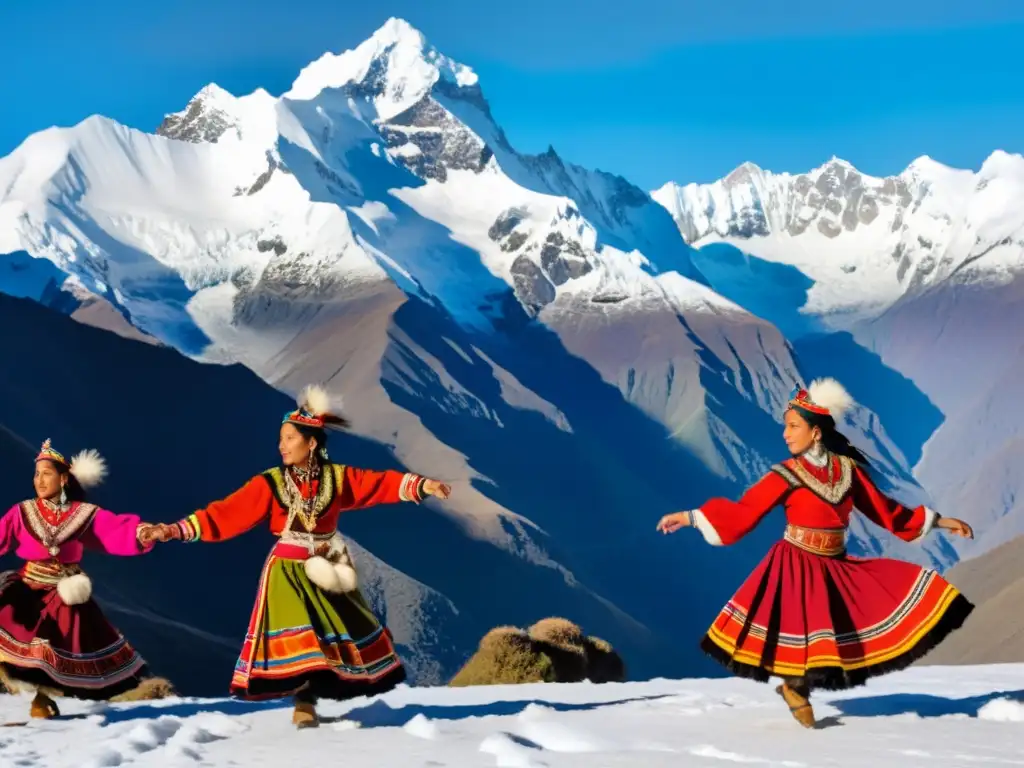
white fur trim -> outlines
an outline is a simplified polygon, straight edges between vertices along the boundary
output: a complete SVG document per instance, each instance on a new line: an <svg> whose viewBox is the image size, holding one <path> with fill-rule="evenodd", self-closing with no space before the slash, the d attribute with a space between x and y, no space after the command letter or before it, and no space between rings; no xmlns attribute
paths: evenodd
<svg viewBox="0 0 1024 768"><path fill-rule="evenodd" d="M707 543L713 546L723 546L722 540L717 532L707 519L703 512L698 508L689 512L693 526L702 534Z"/></svg>
<svg viewBox="0 0 1024 768"><path fill-rule="evenodd" d="M80 573L60 579L57 584L57 590L61 599L65 604L70 606L82 604L86 602L90 599L92 591L91 580L84 574Z"/></svg>
<svg viewBox="0 0 1024 768"><path fill-rule="evenodd" d="M75 455L70 463L70 472L78 481L83 488L89 488L100 484L105 478L107 474L107 466L104 458L95 449L87 449Z"/></svg>
<svg viewBox="0 0 1024 768"><path fill-rule="evenodd" d="M920 534L916 538L911 540L912 543L921 543L927 535L935 526L935 525L941 516L935 511L928 507L924 507L925 517L925 521Z"/></svg>
<svg viewBox="0 0 1024 768"><path fill-rule="evenodd" d="M346 593L352 592L356 590L358 586L358 578L357 573L354 568L347 564L341 563L336 563L333 566L337 576L341 592Z"/></svg>
<svg viewBox="0 0 1024 768"><path fill-rule="evenodd" d="M844 387L836 379L828 377L814 380L809 386L807 391L811 401L815 404L827 409L834 420L838 422L846 411L854 404L853 399Z"/></svg>
<svg viewBox="0 0 1024 768"><path fill-rule="evenodd" d="M315 416L321 416L331 411L331 399L327 392L322 386L316 385L309 385L302 390L297 400L299 406Z"/></svg>
<svg viewBox="0 0 1024 768"><path fill-rule="evenodd" d="M319 556L314 556L307 559L304 565L307 575L316 586L329 593L341 593L343 585L335 568L326 558Z"/></svg>
<svg viewBox="0 0 1024 768"><path fill-rule="evenodd" d="M332 563L339 578L343 592L352 592L358 588L358 576L344 538L336 531L330 542Z"/></svg>

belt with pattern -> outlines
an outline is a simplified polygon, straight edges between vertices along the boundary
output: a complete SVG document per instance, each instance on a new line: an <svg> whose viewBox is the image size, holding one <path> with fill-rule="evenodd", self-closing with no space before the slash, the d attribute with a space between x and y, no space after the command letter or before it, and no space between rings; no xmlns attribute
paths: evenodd
<svg viewBox="0 0 1024 768"><path fill-rule="evenodd" d="M784 539L795 546L811 553L824 556L838 556L844 554L846 550L846 529L819 529L809 528L788 524L785 530Z"/></svg>

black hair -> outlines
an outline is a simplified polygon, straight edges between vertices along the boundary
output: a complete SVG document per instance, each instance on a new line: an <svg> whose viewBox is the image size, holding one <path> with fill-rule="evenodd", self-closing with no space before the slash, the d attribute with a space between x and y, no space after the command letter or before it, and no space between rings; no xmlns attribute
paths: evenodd
<svg viewBox="0 0 1024 768"><path fill-rule="evenodd" d="M870 468L871 464L867 457L858 449L852 445L848 438L837 429L834 418L830 415L818 414L793 404L789 406L794 411L812 427L818 427L822 434L822 446L832 454L848 457L865 469Z"/></svg>

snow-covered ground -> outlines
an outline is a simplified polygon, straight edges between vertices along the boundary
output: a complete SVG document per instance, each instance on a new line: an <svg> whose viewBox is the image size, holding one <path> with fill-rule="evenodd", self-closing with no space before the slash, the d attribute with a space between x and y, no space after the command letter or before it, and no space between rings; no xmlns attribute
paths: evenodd
<svg viewBox="0 0 1024 768"><path fill-rule="evenodd" d="M65 704L66 719L0 729L0 765L29 767L194 766L364 765L369 766L502 766L522 768L549 766L724 766L735 764L799 768L815 766L945 766L1024 765L1024 703L1024 664L973 667L924 667L884 678L856 691L815 696L820 729L807 732L794 722L771 687L737 679L666 681L600 685L539 685L460 689L403 687L380 698L321 707L325 722L319 730L294 731L287 703L249 704L225 700L172 700L141 705ZM27 710L27 697L0 697L0 716L6 721L21 719Z"/></svg>

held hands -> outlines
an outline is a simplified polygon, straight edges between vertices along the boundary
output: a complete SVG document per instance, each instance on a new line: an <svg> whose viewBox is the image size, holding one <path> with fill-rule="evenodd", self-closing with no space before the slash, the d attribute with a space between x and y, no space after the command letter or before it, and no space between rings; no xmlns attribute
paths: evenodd
<svg viewBox="0 0 1024 768"><path fill-rule="evenodd" d="M955 518L941 517L935 523L935 527L943 529L954 535L969 539L974 539L974 533L972 527L965 522Z"/></svg>
<svg viewBox="0 0 1024 768"><path fill-rule="evenodd" d="M692 519L688 511L667 514L660 520L656 528L660 532L667 535L675 532L684 527L692 526Z"/></svg>
<svg viewBox="0 0 1024 768"><path fill-rule="evenodd" d="M144 524L138 534L138 541L145 546L158 542L164 543L171 540L181 538L181 531L177 525L157 524Z"/></svg>

